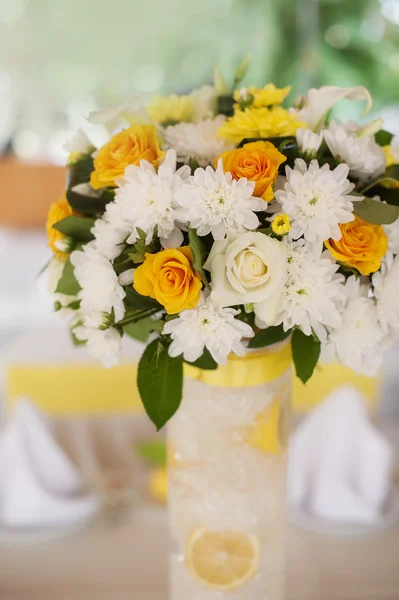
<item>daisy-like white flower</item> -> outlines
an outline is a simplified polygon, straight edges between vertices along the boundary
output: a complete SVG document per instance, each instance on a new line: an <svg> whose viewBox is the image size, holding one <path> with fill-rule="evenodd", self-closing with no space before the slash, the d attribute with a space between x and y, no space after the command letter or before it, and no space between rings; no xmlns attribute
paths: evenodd
<svg viewBox="0 0 399 600"><path fill-rule="evenodd" d="M122 339L120 334L114 326L103 330L85 326L78 326L73 329L74 334L78 340L85 341L87 342L88 353L94 358L101 360L104 367L109 368L118 364L120 360L121 342Z"/></svg>
<svg viewBox="0 0 399 600"><path fill-rule="evenodd" d="M213 163L215 158L225 151L234 147L216 135L218 130L227 117L220 115L215 118L204 120L197 123L180 123L166 128L165 133L165 140L168 146L174 148L177 153L178 160L182 162L188 162L191 156L196 158L200 166L206 166Z"/></svg>
<svg viewBox="0 0 399 600"><path fill-rule="evenodd" d="M182 220L186 221L184 212L176 201L176 195L190 175L190 168L186 165L176 171L176 152L172 149L166 153L165 159L157 171L153 165L146 161L141 161L140 166L131 165L126 168L124 177L117 181L118 187L115 194L115 200L112 206L107 207L112 222L122 223L130 233L127 239L127 243L134 243L138 236L137 227L146 232L146 243L150 244L156 227L162 244L166 247L179 247L183 240L183 236L175 221L178 220L177 209Z"/></svg>
<svg viewBox="0 0 399 600"><path fill-rule="evenodd" d="M374 288L374 292L377 302L377 307L378 317L384 334L397 334L399 331L399 305L398 301L399 295L399 257L394 258L388 255L382 264L381 271L374 274L372 280Z"/></svg>
<svg viewBox="0 0 399 600"><path fill-rule="evenodd" d="M129 235L130 231L124 224L120 218L113 218L112 213L112 203L107 205L107 209L102 218L96 220L91 232L95 238L95 247L97 251L109 260L112 261L121 254L125 246L124 242Z"/></svg>
<svg viewBox="0 0 399 600"><path fill-rule="evenodd" d="M323 132L325 141L334 157L334 158L347 164L351 173L360 178L364 178L375 177L384 172L386 167L386 161L384 150L375 141L373 136L369 136L359 137L354 129L353 124L338 124L332 121L327 129Z"/></svg>
<svg viewBox="0 0 399 600"><path fill-rule="evenodd" d="M230 173L224 173L222 160L220 159L216 170L209 166L205 169L198 168L186 183L177 191L176 198L182 209L181 220L188 220L192 228L196 229L199 236L205 236L211 232L215 240L220 241L224 239L229 228L236 232L256 229L259 224L259 220L254 211L264 211L267 205L263 200L252 196L255 185L254 181L248 181L245 177L235 181Z"/></svg>
<svg viewBox="0 0 399 600"><path fill-rule="evenodd" d="M337 240L341 239L341 232L339 224L347 223L354 220L353 209L353 201L362 200L362 198L349 195L355 186L347 178L349 171L347 165L341 164L331 171L327 163L320 168L317 160L312 160L308 169L304 160L296 159L294 170L287 166L286 171L287 180L283 189L275 192L276 199L282 206L282 211L288 215L291 221L292 227L290 234L293 239L298 239L303 235L308 242L318 245L320 249L323 241L330 238Z"/></svg>
<svg viewBox="0 0 399 600"><path fill-rule="evenodd" d="M219 94L214 86L205 85L200 88L193 91L190 96L191 96L193 103L193 111L192 118L194 123L207 119L211 119L217 112L217 102Z"/></svg>
<svg viewBox="0 0 399 600"><path fill-rule="evenodd" d="M321 341L326 340L328 327L338 327L341 322L338 307L344 296L343 276L337 273L339 265L335 263L326 255L317 255L302 240L292 243L287 243L287 279L280 303L280 311L276 320L276 324L282 323L285 331L298 325L306 335L310 335L314 332Z"/></svg>
<svg viewBox="0 0 399 600"><path fill-rule="evenodd" d="M398 219L389 225L384 225L383 228L388 239L388 248L394 255L399 254L399 219Z"/></svg>
<svg viewBox="0 0 399 600"><path fill-rule="evenodd" d="M251 327L235 318L239 311L231 308L221 308L214 305L211 295L205 296L202 292L200 301L194 309L182 311L178 318L166 323L163 332L171 335L173 341L169 349L169 354L173 357L183 354L185 360L193 362L201 356L206 347L214 359L219 364L224 366L227 362L227 358L231 352L241 356L245 355L245 346L241 343L242 338L252 338L254 333Z"/></svg>
<svg viewBox="0 0 399 600"><path fill-rule="evenodd" d="M323 133L314 133L311 129L301 128L296 131L296 139L299 149L303 155L309 159L311 158L315 158L323 140Z"/></svg>
<svg viewBox="0 0 399 600"><path fill-rule="evenodd" d="M74 135L63 145L63 149L69 153L74 153L87 154L93 151L94 147L90 140L86 134L82 129L78 129Z"/></svg>
<svg viewBox="0 0 399 600"><path fill-rule="evenodd" d="M115 321L118 322L123 318L125 311L123 300L126 294L122 287L118 282L118 278L110 261L94 249L93 243L89 243L84 247L83 251L74 251L71 255L71 261L74 267L75 276L82 289L79 291L78 296L81 301L81 310L83 314L88 314L94 311L111 314L112 310L114 311Z"/></svg>
<svg viewBox="0 0 399 600"><path fill-rule="evenodd" d="M337 360L356 371L371 376L375 375L382 364L383 352L383 332L378 319L378 311L374 300L368 296L369 287L352 276L346 281L346 298L341 311L341 324L336 328L331 328L327 341L323 344L321 358L324 363L333 360Z"/></svg>

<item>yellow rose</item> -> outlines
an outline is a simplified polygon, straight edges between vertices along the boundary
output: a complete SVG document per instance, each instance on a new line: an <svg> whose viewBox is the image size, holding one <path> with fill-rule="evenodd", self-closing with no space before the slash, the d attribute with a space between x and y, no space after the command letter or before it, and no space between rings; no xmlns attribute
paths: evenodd
<svg viewBox="0 0 399 600"><path fill-rule="evenodd" d="M52 203L48 211L46 227L48 238L48 245L60 260L67 260L68 254L59 250L60 249L56 246L67 236L59 231L53 228L53 225L69 216L79 214L72 209L68 202L65 193L64 196L56 202Z"/></svg>
<svg viewBox="0 0 399 600"><path fill-rule="evenodd" d="M262 198L267 202L273 199L274 195L273 186L277 179L279 166L286 160L286 157L278 151L272 143L263 141L259 141L246 144L241 148L225 152L218 158L222 158L224 171L231 173L234 179L246 178L255 182L255 187L253 195Z"/></svg>
<svg viewBox="0 0 399 600"><path fill-rule="evenodd" d="M154 254L146 253L144 262L136 270L134 276L134 288L139 294L153 298L163 305L168 314L175 314L185 309L190 309L195 307L199 300L202 283L199 275L193 268L193 258L191 250L187 245L176 249L167 249Z"/></svg>
<svg viewBox="0 0 399 600"><path fill-rule="evenodd" d="M340 225L342 236L340 240L333 240L331 239L324 242L334 258L348 266L356 268L364 277L377 271L380 267L381 263L381 258L386 254L388 247L388 240L382 226L370 224L359 217L355 215L355 220L349 223Z"/></svg>
<svg viewBox="0 0 399 600"><path fill-rule="evenodd" d="M113 136L111 140L99 150L97 155L94 160L94 170L91 174L90 184L94 189L98 189L109 186L114 186L117 179L123 175L126 167L131 164L138 165L142 159L153 163L163 157L165 153L160 150L158 141L156 127L148 125L134 125L120 132Z"/></svg>
<svg viewBox="0 0 399 600"><path fill-rule="evenodd" d="M251 107L244 110L236 110L233 116L226 120L219 130L218 136L238 144L245 138L257 138L261 137L265 138L295 135L298 128L306 128L307 124L298 120L298 115L294 112L290 112L280 106L276 106L271 108L255 108Z"/></svg>
<svg viewBox="0 0 399 600"><path fill-rule="evenodd" d="M265 87L261 89L251 86L245 90L247 94L253 96L253 101L252 106L256 108L265 107L282 104L282 103L291 90L290 86L279 89L272 83L268 83ZM241 95L241 91L237 89L234 93L234 101L239 102Z"/></svg>
<svg viewBox="0 0 399 600"><path fill-rule="evenodd" d="M149 115L153 121L160 123L166 126L168 124L175 124L179 122L191 122L194 108L193 97L173 94L168 97L157 97L148 108Z"/></svg>

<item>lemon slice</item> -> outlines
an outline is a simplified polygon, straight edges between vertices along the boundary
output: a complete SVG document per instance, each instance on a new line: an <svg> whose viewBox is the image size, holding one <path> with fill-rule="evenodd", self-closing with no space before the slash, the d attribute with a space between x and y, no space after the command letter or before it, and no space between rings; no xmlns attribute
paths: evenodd
<svg viewBox="0 0 399 600"><path fill-rule="evenodd" d="M247 444L253 449L257 449L265 453L280 455L284 450L284 445L280 438L280 432L282 417L279 400L276 397L272 402L264 411L256 416L254 425L252 426L246 439Z"/></svg>
<svg viewBox="0 0 399 600"><path fill-rule="evenodd" d="M231 591L238 588L251 579L258 569L261 551L258 537L239 531L213 531L203 528L199 528L192 533L187 542L186 551L186 564L191 573L205 586L211 589L222 591Z"/></svg>

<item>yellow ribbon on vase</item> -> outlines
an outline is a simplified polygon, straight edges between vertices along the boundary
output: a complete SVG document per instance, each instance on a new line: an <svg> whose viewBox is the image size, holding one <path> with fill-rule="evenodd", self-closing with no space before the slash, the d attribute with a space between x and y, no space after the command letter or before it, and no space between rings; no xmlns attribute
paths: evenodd
<svg viewBox="0 0 399 600"><path fill-rule="evenodd" d="M290 368L292 361L291 343L287 342L276 347L249 352L243 357L235 355L229 356L228 363L224 366L220 366L214 370L205 370L194 367L185 363L184 368L184 375L210 385L225 387L251 387L272 381L278 378L282 375Z"/></svg>

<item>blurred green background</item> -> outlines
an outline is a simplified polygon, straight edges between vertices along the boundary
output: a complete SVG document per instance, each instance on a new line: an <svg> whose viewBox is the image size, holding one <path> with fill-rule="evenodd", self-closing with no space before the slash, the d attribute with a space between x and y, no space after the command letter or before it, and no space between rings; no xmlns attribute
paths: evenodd
<svg viewBox="0 0 399 600"><path fill-rule="evenodd" d="M292 97L310 87L326 84L349 85L361 84L369 88L375 98L375 111L384 115L386 127L399 133L399 0L201 0L63 0L0 0L0 146L3 152L12 152L23 159L43 159L58 162L64 160L60 145L69 131L82 124L82 116L94 108L140 93L149 97L155 94L187 90L192 87L211 82L213 67L217 64L226 77L231 77L235 68L245 53L251 53L251 62L246 81L258 85L271 81L281 85L293 84ZM349 107L340 109L349 117Z"/></svg>

